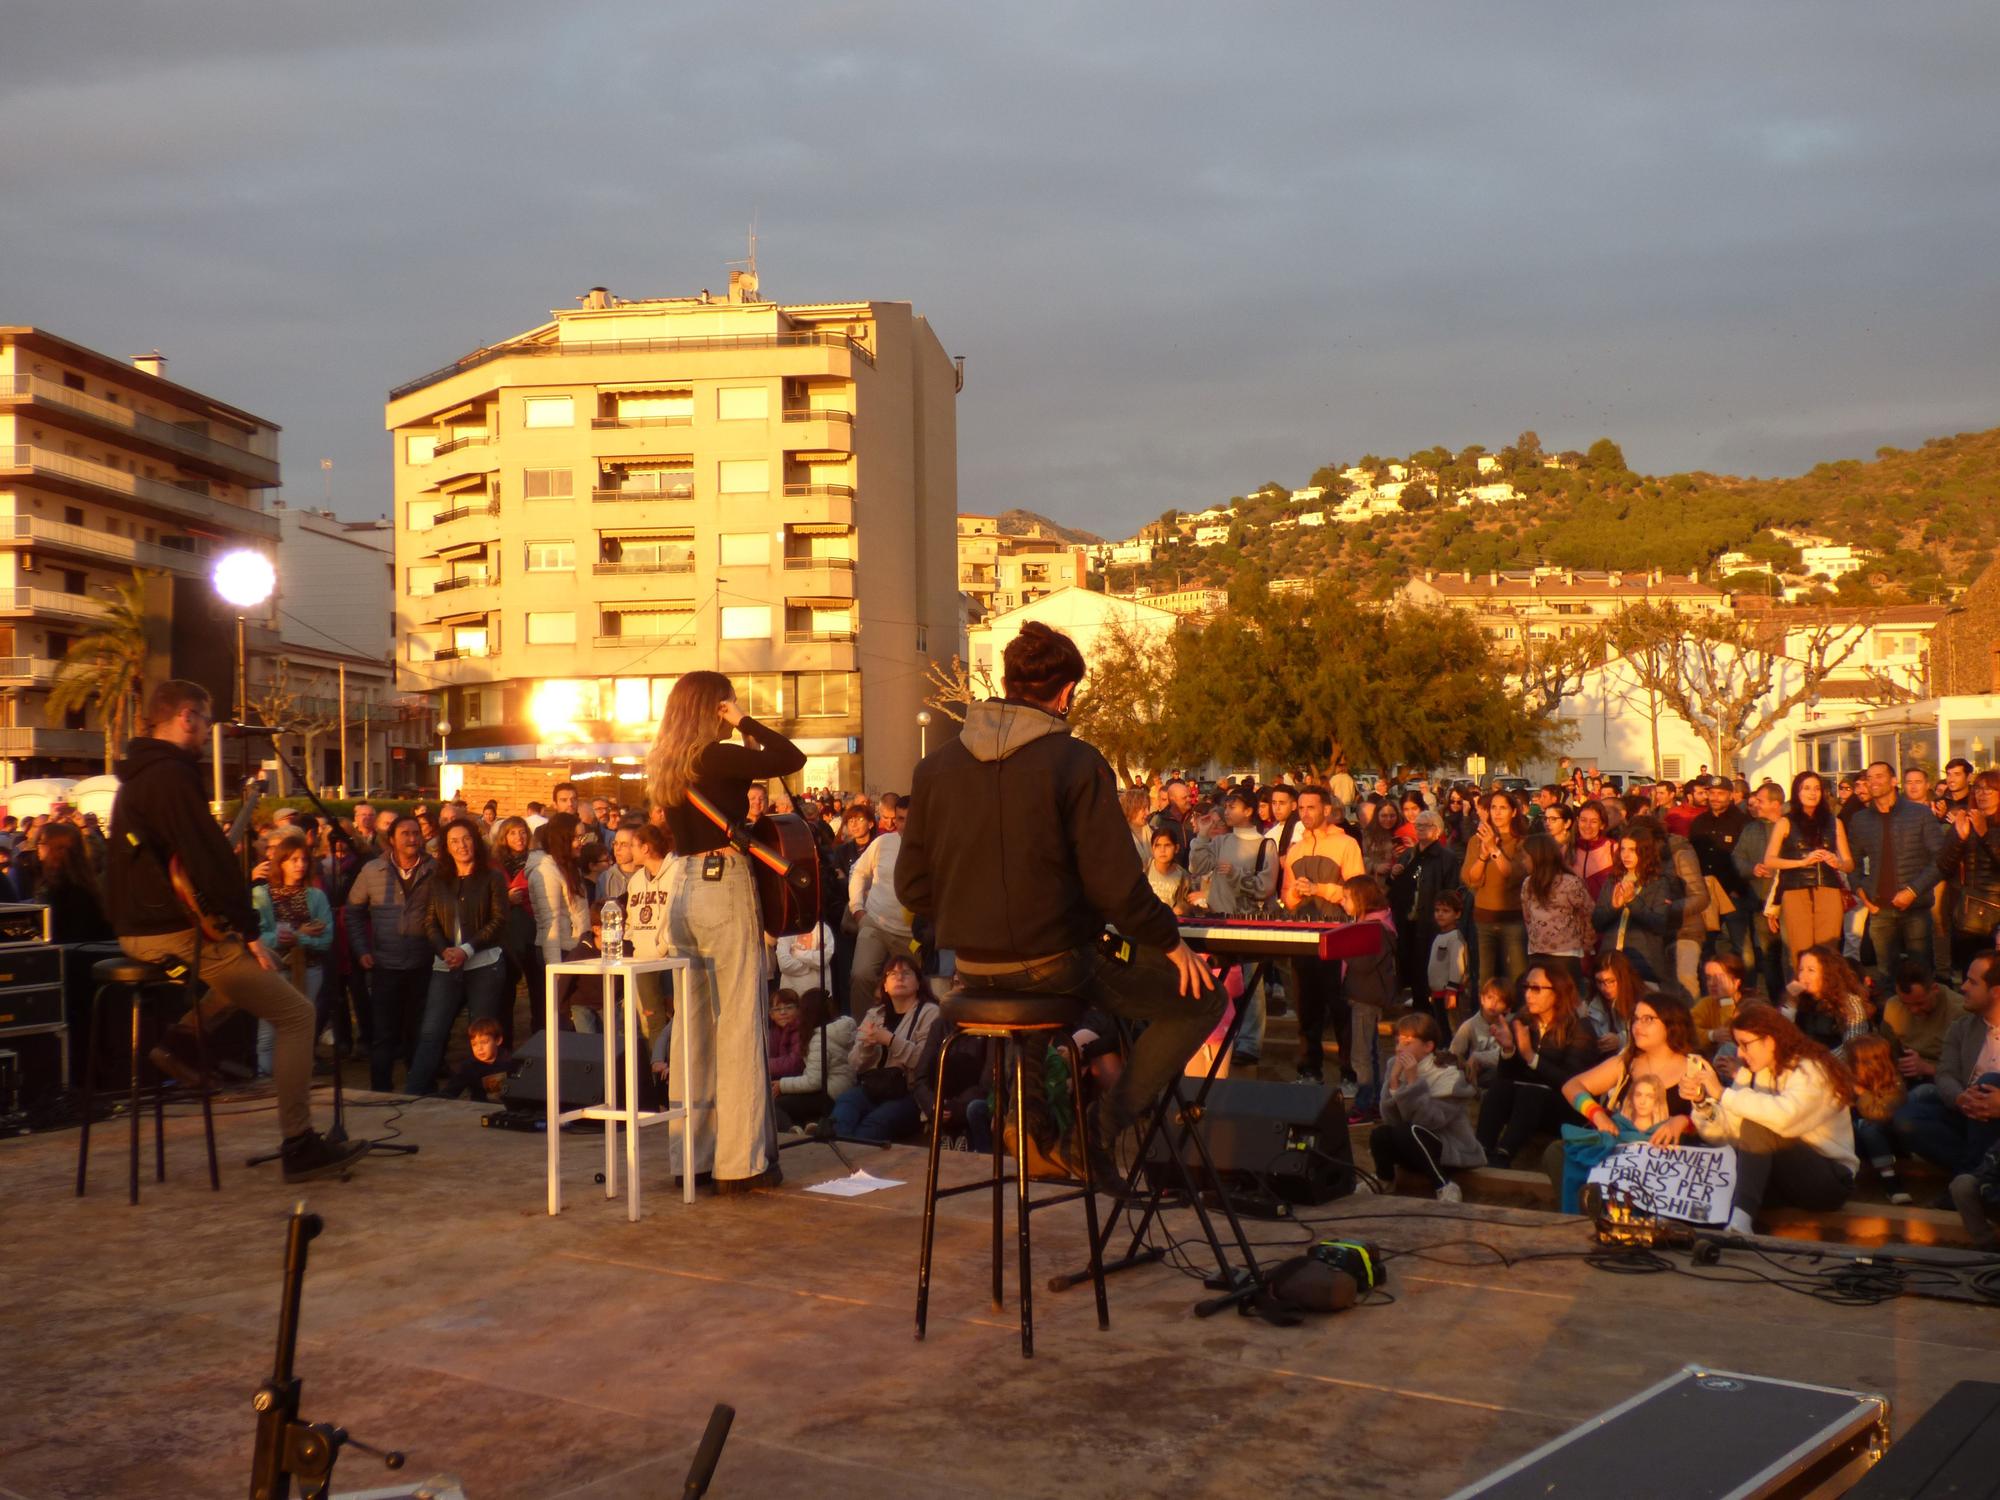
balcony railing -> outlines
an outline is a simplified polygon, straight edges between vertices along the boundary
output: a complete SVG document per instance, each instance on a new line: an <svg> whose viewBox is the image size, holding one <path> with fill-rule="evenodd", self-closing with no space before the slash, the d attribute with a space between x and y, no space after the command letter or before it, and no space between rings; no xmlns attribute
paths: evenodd
<svg viewBox="0 0 2000 1500"><path fill-rule="evenodd" d="M43 377L27 374L0 376L0 396L46 401L78 412L104 424L175 450L229 466L261 488L279 483L280 471L277 457L247 445L219 439L176 423L145 415L125 406L86 395Z"/></svg>
<svg viewBox="0 0 2000 1500"><path fill-rule="evenodd" d="M51 679L60 663L52 658L32 656L0 657L0 680L23 680L39 682Z"/></svg>
<svg viewBox="0 0 2000 1500"><path fill-rule="evenodd" d="M483 434L470 434L436 444L432 453L433 458L442 457L475 444L486 444L491 442L490 432Z"/></svg>
<svg viewBox="0 0 2000 1500"><path fill-rule="evenodd" d="M451 662L476 659L489 659L499 654L497 647L446 647L438 649L431 659L440 662Z"/></svg>
<svg viewBox="0 0 2000 1500"><path fill-rule="evenodd" d="M811 421L823 421L851 425L854 420L853 413L835 408L808 408L794 407L783 410L782 420L787 423L801 423Z"/></svg>
<svg viewBox="0 0 2000 1500"><path fill-rule="evenodd" d="M180 486L138 476L106 465L25 445L0 448L0 467L58 477L231 528L275 538L281 529L276 517L248 506L215 499Z"/></svg>
<svg viewBox="0 0 2000 1500"><path fill-rule="evenodd" d="M787 483L782 490L787 498L800 498L814 496L832 496L853 498L856 492L854 486L842 484L801 484Z"/></svg>
<svg viewBox="0 0 2000 1500"><path fill-rule="evenodd" d="M479 515L498 516L501 510L500 502L497 497L480 503L455 507L437 512L430 523L433 527L443 525L467 517Z"/></svg>
<svg viewBox="0 0 2000 1500"><path fill-rule="evenodd" d="M692 559L649 561L599 561L593 564L592 573L597 576L623 576L649 574L673 574L694 572L695 565Z"/></svg>
<svg viewBox="0 0 2000 1500"><path fill-rule="evenodd" d="M101 757L104 752L104 736L101 731L23 726L0 728L0 757L16 758L30 756Z"/></svg>
<svg viewBox="0 0 2000 1500"><path fill-rule="evenodd" d="M852 628L837 630L792 629L788 627L783 634L787 644L851 642L857 640L857 631Z"/></svg>
<svg viewBox="0 0 2000 1500"><path fill-rule="evenodd" d="M698 636L691 630L672 634L652 635L598 634L593 639L593 645L602 649L635 648L657 648L665 646L691 646L697 644Z"/></svg>
<svg viewBox="0 0 2000 1500"><path fill-rule="evenodd" d="M49 614L79 619L95 620L103 618L111 608L107 601L85 596L28 587L16 587L11 589L0 588L0 611L15 613Z"/></svg>
<svg viewBox="0 0 2000 1500"><path fill-rule="evenodd" d="M752 349L819 347L845 348L872 366L875 358L869 349L846 334L813 330L763 334L558 343L511 343L482 349L392 389L388 399L396 400L436 383L495 360L512 357L725 351Z"/></svg>
<svg viewBox="0 0 2000 1500"><path fill-rule="evenodd" d="M606 503L638 503L693 499L695 485L690 481L656 487L635 487L593 488L592 501Z"/></svg>
<svg viewBox="0 0 2000 1500"><path fill-rule="evenodd" d="M442 578L435 582L431 590L432 594L446 593L468 588L485 586L497 583L498 579L497 573L475 573Z"/></svg>
<svg viewBox="0 0 2000 1500"><path fill-rule="evenodd" d="M692 426L693 416L623 417L612 415L593 417L591 425L594 430L613 430L617 429Z"/></svg>
<svg viewBox="0 0 2000 1500"><path fill-rule="evenodd" d="M18 514L10 518L0 515L0 540L38 542L53 548L84 553L153 568L192 571L207 571L208 559L194 552L152 544L126 537Z"/></svg>
<svg viewBox="0 0 2000 1500"><path fill-rule="evenodd" d="M833 570L852 572L855 566L855 558L840 556L787 555L782 564L787 571Z"/></svg>

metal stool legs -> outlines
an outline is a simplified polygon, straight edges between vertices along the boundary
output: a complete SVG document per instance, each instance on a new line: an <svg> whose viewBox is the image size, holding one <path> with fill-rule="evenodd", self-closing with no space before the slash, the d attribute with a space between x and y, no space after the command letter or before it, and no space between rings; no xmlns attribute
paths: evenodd
<svg viewBox="0 0 2000 1500"><path fill-rule="evenodd" d="M109 995L121 990L129 1005L129 1055L127 1088L130 1131L128 1153L128 1204L138 1204L143 1108L142 1081L145 1008L149 1000L161 1010L167 990L187 991L182 983L107 983L93 992L81 1100L82 1112L75 1195L81 1198L86 1192L90 1137L95 1109L100 1018ZM211 1090L204 1084L200 1089L209 1179L212 1191L220 1187ZM165 1182L164 1111L164 1085L156 1080L151 1087L155 1148L155 1181ZM209 1074L204 1025L197 1004L191 1007L198 1067L205 1081Z"/></svg>

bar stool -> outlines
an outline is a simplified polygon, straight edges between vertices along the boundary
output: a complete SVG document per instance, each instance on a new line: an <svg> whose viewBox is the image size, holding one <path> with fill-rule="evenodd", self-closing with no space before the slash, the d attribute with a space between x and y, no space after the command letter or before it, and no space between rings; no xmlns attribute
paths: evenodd
<svg viewBox="0 0 2000 1500"><path fill-rule="evenodd" d="M941 1151L945 1056L953 1033L985 1038L996 1100L1006 1100L1008 1069L1013 1073L1012 1107L1004 1111L1013 1124L1022 1357L1033 1356L1032 1280L1030 1218L1033 1211L1083 1199L1091 1247L1090 1264L1099 1329L1108 1329L1109 1321L1094 1191L1087 1149L1082 1156L1082 1188L1030 1201L1022 1041L1031 1034L1044 1034L1069 1057L1071 1098L1079 1135L1087 1134L1081 1079L1081 1059L1072 1035L1081 1021L1083 1003L1071 997L989 991L958 995L941 1003L941 1020L947 1029L940 1051L925 1194L916 1314L916 1338L925 1337L937 1200L990 1187L992 1198L991 1276L993 1308L1003 1308L1003 1240L1005 1176L1000 1118L994 1120L990 1178L941 1190L938 1184Z"/></svg>
<svg viewBox="0 0 2000 1500"><path fill-rule="evenodd" d="M91 967L94 983L82 1094L82 1120L75 1192L80 1198L85 1193L96 1076L98 1027L106 1003L121 1000L129 1006L131 1044L129 1081L130 1099L129 1203L138 1204L141 1127L143 1016L149 1004L162 1037L190 1003L191 985L161 964L129 957L100 960ZM197 1063L203 1081L196 1090L201 1098L211 1190L219 1190L219 1176L206 1043L199 1008L192 1007ZM164 1122L164 1081L157 1078L150 1086L155 1128L155 1179L165 1181Z"/></svg>

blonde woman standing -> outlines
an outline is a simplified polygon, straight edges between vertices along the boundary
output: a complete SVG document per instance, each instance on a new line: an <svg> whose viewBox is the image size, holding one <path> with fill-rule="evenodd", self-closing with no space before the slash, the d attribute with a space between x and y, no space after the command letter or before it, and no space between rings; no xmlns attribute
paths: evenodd
<svg viewBox="0 0 2000 1500"><path fill-rule="evenodd" d="M685 1027L691 1077L681 1078L682 1046L671 1048L670 1096L691 1105L691 1151L679 1163L682 1170L711 1171L718 1192L738 1192L779 1182L766 1054L765 952L756 889L749 863L699 805L704 802L733 827L747 817L751 782L800 771L806 758L789 740L742 714L726 675L697 670L681 677L670 694L648 762L650 797L665 814L674 852L665 867L667 949L692 961L677 988L675 1025ZM741 730L745 744L730 743L730 731Z"/></svg>

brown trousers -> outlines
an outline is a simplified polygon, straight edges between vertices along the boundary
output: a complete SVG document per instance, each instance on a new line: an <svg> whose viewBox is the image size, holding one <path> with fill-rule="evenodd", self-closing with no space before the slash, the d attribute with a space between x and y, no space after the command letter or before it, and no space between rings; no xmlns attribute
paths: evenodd
<svg viewBox="0 0 2000 1500"><path fill-rule="evenodd" d="M274 1026L273 1072L281 1134L288 1139L311 1128L310 1103L314 1010L311 1002L280 973L264 969L241 941L231 937L218 942L202 942L200 978L208 988L200 1006L204 1030L238 1009ZM121 937L120 946L128 956L151 962L178 960L184 966L194 959L195 937L192 928L177 933ZM181 1022L180 1028L192 1032L192 1015Z"/></svg>
<svg viewBox="0 0 2000 1500"><path fill-rule="evenodd" d="M1844 910L1841 890L1831 886L1780 892L1780 931L1787 950L1794 959L1806 949L1819 944L1840 946Z"/></svg>

